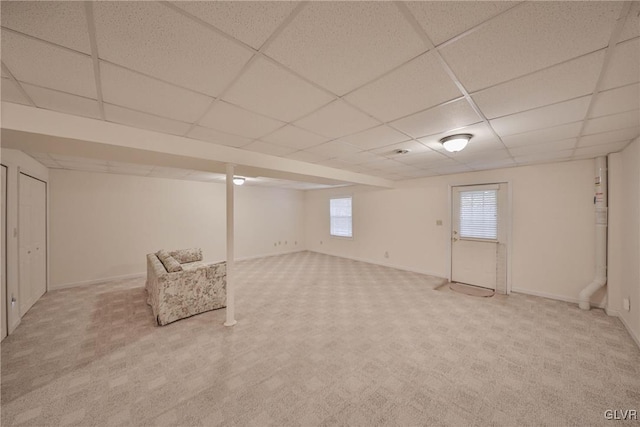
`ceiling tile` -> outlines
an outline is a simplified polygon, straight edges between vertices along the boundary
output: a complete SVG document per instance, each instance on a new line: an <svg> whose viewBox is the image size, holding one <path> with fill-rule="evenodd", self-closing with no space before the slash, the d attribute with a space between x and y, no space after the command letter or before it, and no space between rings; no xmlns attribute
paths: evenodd
<svg viewBox="0 0 640 427"><path fill-rule="evenodd" d="M370 151L368 152L374 153L379 155L397 160L408 155L413 153L415 154L424 152L432 150L421 143L413 140L403 142L379 148ZM400 154L396 153L396 150L401 150L399 149L409 150L409 153L404 154Z"/></svg>
<svg viewBox="0 0 640 427"><path fill-rule="evenodd" d="M1 96L1 101L27 105L31 105L27 98L23 94L18 88L14 82L8 78L2 78L0 90Z"/></svg>
<svg viewBox="0 0 640 427"><path fill-rule="evenodd" d="M284 125L284 123L243 109L225 102L219 101L210 109L200 121L201 125L225 132L239 135L250 138L258 138L272 132L278 128Z"/></svg>
<svg viewBox="0 0 640 427"><path fill-rule="evenodd" d="M253 141L253 142L241 148L242 149L280 157L285 156L292 153L296 151L296 149L288 147L285 147L261 141Z"/></svg>
<svg viewBox="0 0 640 427"><path fill-rule="evenodd" d="M573 154L574 150L570 149L571 150L553 151L549 151L531 154L528 154L519 156L515 156L515 160L518 164L523 165L539 163L543 163L565 161L570 159Z"/></svg>
<svg viewBox="0 0 640 427"><path fill-rule="evenodd" d="M327 160L331 157L328 155L313 153L305 151L298 151L286 156L287 158L300 161L311 163L316 163L322 161Z"/></svg>
<svg viewBox="0 0 640 427"><path fill-rule="evenodd" d="M210 95L217 96L232 80L253 54L249 49L244 48L173 10L155 2L95 2L94 7L98 49L100 58L155 77Z"/></svg>
<svg viewBox="0 0 640 427"><path fill-rule="evenodd" d="M414 169L416 170L406 171L401 174L406 178L413 179L434 176L438 175L438 173L433 170L427 169Z"/></svg>
<svg viewBox="0 0 640 427"><path fill-rule="evenodd" d="M297 121L296 125L329 138L339 138L351 134L376 126L379 122L350 106L341 100L337 100L304 118Z"/></svg>
<svg viewBox="0 0 640 427"><path fill-rule="evenodd" d="M230 102L256 112L281 120L289 122L301 117L326 104L335 99L327 93L317 88L264 58L257 58L233 85L223 98Z"/></svg>
<svg viewBox="0 0 640 427"><path fill-rule="evenodd" d="M461 164L457 163L451 165L439 167L431 168L429 169L439 175L445 175L462 173L469 172L473 170L468 166Z"/></svg>
<svg viewBox="0 0 640 427"><path fill-rule="evenodd" d="M589 94L593 92L603 64L605 49L532 74L495 86L472 95L481 110L487 118L491 119L543 106Z"/></svg>
<svg viewBox="0 0 640 427"><path fill-rule="evenodd" d="M605 144L623 141L630 141L640 135L640 127L631 127L633 128L620 129L581 137L578 146L583 147L595 145Z"/></svg>
<svg viewBox="0 0 640 427"><path fill-rule="evenodd" d="M392 123L392 126L416 138L439 133L469 125L481 121L481 119L464 98L456 101L439 106L430 109L398 120Z"/></svg>
<svg viewBox="0 0 640 427"><path fill-rule="evenodd" d="M426 50L421 40L396 6L390 2L310 2L274 40L266 49L267 54L298 73L339 95L343 95L391 69L405 62Z"/></svg>
<svg viewBox="0 0 640 427"><path fill-rule="evenodd" d="M640 126L640 109L631 111L590 119L586 123L583 133L586 135L614 130Z"/></svg>
<svg viewBox="0 0 640 427"><path fill-rule="evenodd" d="M411 138L386 125L382 125L377 127L341 138L338 141L357 146L364 150L382 147L396 143L406 141Z"/></svg>
<svg viewBox="0 0 640 427"><path fill-rule="evenodd" d="M127 107L136 110L191 123L198 119L212 101L212 98L156 80L102 61L100 67L104 102Z"/></svg>
<svg viewBox="0 0 640 427"><path fill-rule="evenodd" d="M502 158L504 159L493 160L472 161L465 164L475 171L484 170L505 168L512 167L516 166L516 162L511 158Z"/></svg>
<svg viewBox="0 0 640 427"><path fill-rule="evenodd" d="M16 34L2 29L2 61L11 71L15 78L19 81L91 98L97 99L93 63L91 57Z"/></svg>
<svg viewBox="0 0 640 427"><path fill-rule="evenodd" d="M181 135L185 134L190 129L190 124L144 113L109 104L104 104L106 120L130 126L162 132L170 134Z"/></svg>
<svg viewBox="0 0 640 427"><path fill-rule="evenodd" d="M410 153L398 158L399 162L421 168L427 168L440 166L455 163L455 161L436 151L432 150L418 153Z"/></svg>
<svg viewBox="0 0 640 427"><path fill-rule="evenodd" d="M331 141L324 144L304 150L308 152L321 155L333 158L352 155L362 150L358 148L347 144Z"/></svg>
<svg viewBox="0 0 640 427"><path fill-rule="evenodd" d="M445 47L440 51L466 89L472 92L552 65L606 47L620 9L620 2L533 2L523 4L495 18L487 25L475 32Z"/></svg>
<svg viewBox="0 0 640 427"><path fill-rule="evenodd" d="M23 88L38 107L65 113L92 118L101 119L100 109L98 103L95 99L91 99L52 90L31 85L24 83Z"/></svg>
<svg viewBox="0 0 640 427"><path fill-rule="evenodd" d="M4 1L2 5L2 26L63 46L79 51L90 54L91 50L84 4L83 2L43 1L36 2L22 1Z"/></svg>
<svg viewBox="0 0 640 427"><path fill-rule="evenodd" d="M235 38L258 50L268 38L294 9L298 2L280 1L276 2L254 1L218 1L214 2L192 1L178 1L173 2L176 6L205 21Z"/></svg>
<svg viewBox="0 0 640 427"><path fill-rule="evenodd" d="M511 135L559 125L581 120L585 117L591 99L591 95L551 105L507 116L489 121L497 133L501 136Z"/></svg>
<svg viewBox="0 0 640 427"><path fill-rule="evenodd" d="M631 3L631 8L625 23L619 39L621 41L628 40L632 38L640 37L640 2L635 1Z"/></svg>
<svg viewBox="0 0 640 427"><path fill-rule="evenodd" d="M467 151L466 149L460 152L449 154L452 158L460 163L463 163L469 165L477 165L488 162L495 162L511 158L509 151L503 147L498 149L490 150L479 150L472 152Z"/></svg>
<svg viewBox="0 0 640 427"><path fill-rule="evenodd" d="M536 144L532 144L510 148L510 153L515 157L546 152L570 150L574 148L578 138L571 138L562 140L549 142L544 142Z"/></svg>
<svg viewBox="0 0 640 427"><path fill-rule="evenodd" d="M226 133L200 126L196 126L188 133L187 137L200 140L238 148L246 145L252 142L252 139Z"/></svg>
<svg viewBox="0 0 640 427"><path fill-rule="evenodd" d="M620 141L611 143L577 148L574 153L574 158L589 158L606 155L610 153L617 152L621 151L629 145L630 141Z"/></svg>
<svg viewBox="0 0 640 427"><path fill-rule="evenodd" d="M328 139L292 125L287 125L262 138L263 141L269 142L274 144L301 150L307 148L318 145L327 141Z"/></svg>
<svg viewBox="0 0 640 427"><path fill-rule="evenodd" d="M436 46L447 40L495 16L509 8L514 6L512 2L496 1L469 2L465 1L412 1L406 3L412 13L431 40Z"/></svg>
<svg viewBox="0 0 640 427"><path fill-rule="evenodd" d="M390 121L434 106L463 95L446 73L435 53L430 52L420 56L387 75L365 86L346 96L346 100L359 107L365 111L383 121Z"/></svg>
<svg viewBox="0 0 640 427"><path fill-rule="evenodd" d="M572 138L577 138L580 133L582 125L582 121L575 122L533 131L506 136L502 136L502 140L506 146L510 148L533 144L538 144Z"/></svg>
<svg viewBox="0 0 640 427"><path fill-rule="evenodd" d="M600 91L596 97L589 117L596 117L640 109L640 84L635 84L626 86L601 92Z"/></svg>
<svg viewBox="0 0 640 427"><path fill-rule="evenodd" d="M385 158L380 158L380 159L365 163L362 165L373 170L381 170L387 172L392 169L396 169L400 166L403 166L403 164L391 159Z"/></svg>
<svg viewBox="0 0 640 427"><path fill-rule="evenodd" d="M604 90L622 86L632 83L637 83L640 79L640 37L633 40L617 44L602 83L602 89Z"/></svg>
<svg viewBox="0 0 640 427"><path fill-rule="evenodd" d="M359 152L339 157L341 160L352 165L358 165L378 160L382 157L372 152L361 151L363 152Z"/></svg>

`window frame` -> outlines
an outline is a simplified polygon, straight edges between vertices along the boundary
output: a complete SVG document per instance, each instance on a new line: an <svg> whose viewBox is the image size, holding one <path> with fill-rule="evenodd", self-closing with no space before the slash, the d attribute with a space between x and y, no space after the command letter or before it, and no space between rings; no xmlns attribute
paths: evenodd
<svg viewBox="0 0 640 427"><path fill-rule="evenodd" d="M328 210L329 216L329 237L342 240L354 240L354 223L353 219L354 207L354 199L352 194L347 194L343 195L329 196ZM332 225L331 204L331 200L337 200L340 199L351 199L351 214L349 218L351 218L351 235L349 236L336 235L332 233Z"/></svg>

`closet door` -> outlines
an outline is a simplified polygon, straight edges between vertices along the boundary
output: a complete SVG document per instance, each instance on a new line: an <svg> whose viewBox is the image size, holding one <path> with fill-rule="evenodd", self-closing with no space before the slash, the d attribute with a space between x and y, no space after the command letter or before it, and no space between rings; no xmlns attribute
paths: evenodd
<svg viewBox="0 0 640 427"><path fill-rule="evenodd" d="M2 237L1 260L1 282L0 305L0 313L2 330L1 331L1 339L4 339L8 333L7 324L8 326L7 317L7 280L6 261L7 239L6 231L7 205L7 186L6 182L7 178L7 167L3 165L0 167L1 171L1 187L2 191L1 202L1 231Z"/></svg>
<svg viewBox="0 0 640 427"><path fill-rule="evenodd" d="M22 317L46 291L46 183L21 173L19 179L19 254L20 258L19 269L20 314Z"/></svg>

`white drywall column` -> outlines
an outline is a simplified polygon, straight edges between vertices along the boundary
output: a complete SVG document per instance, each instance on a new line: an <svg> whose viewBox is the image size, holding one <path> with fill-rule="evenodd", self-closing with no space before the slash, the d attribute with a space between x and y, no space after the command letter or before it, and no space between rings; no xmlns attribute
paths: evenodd
<svg viewBox="0 0 640 427"><path fill-rule="evenodd" d="M226 271L226 317L225 326L232 326L236 324L235 315L234 275L234 181L233 183L235 165L231 164L226 164L226 248L227 252Z"/></svg>

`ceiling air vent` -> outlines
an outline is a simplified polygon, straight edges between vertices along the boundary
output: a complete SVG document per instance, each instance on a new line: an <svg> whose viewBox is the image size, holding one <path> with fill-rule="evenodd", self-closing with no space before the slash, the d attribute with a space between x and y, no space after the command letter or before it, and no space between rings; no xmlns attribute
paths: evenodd
<svg viewBox="0 0 640 427"><path fill-rule="evenodd" d="M397 149L392 152L397 155L402 155L407 154L411 151L408 149Z"/></svg>

